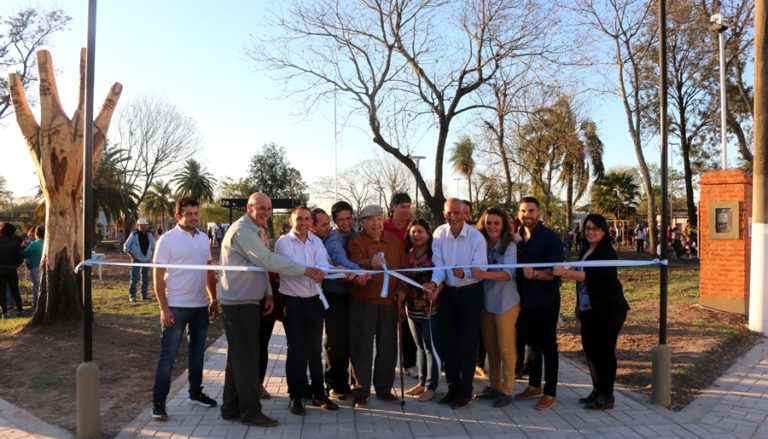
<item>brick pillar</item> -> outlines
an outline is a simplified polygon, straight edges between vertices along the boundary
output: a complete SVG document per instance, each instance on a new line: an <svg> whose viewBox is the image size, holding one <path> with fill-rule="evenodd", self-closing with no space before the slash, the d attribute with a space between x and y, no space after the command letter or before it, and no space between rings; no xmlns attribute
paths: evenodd
<svg viewBox="0 0 768 439"><path fill-rule="evenodd" d="M748 226L752 210L752 178L740 170L723 170L704 173L700 180L699 225L700 279L700 305L725 311L746 314L748 309L749 281L751 242Z"/></svg>

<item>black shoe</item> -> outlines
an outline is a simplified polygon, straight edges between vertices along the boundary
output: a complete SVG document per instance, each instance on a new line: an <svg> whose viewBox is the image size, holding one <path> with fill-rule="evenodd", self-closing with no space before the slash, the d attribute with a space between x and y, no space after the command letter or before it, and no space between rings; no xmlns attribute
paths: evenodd
<svg viewBox="0 0 768 439"><path fill-rule="evenodd" d="M609 394L598 394L595 400L585 405L585 409L590 410L610 410L614 408L614 397Z"/></svg>
<svg viewBox="0 0 768 439"><path fill-rule="evenodd" d="M151 415L152 419L163 421L167 421L169 417L167 413L164 400L163 402L153 402L153 406Z"/></svg>
<svg viewBox="0 0 768 439"><path fill-rule="evenodd" d="M323 395L323 396L316 398L312 400L312 405L326 409L324 410L334 411L339 409L338 405L329 399L327 396Z"/></svg>
<svg viewBox="0 0 768 439"><path fill-rule="evenodd" d="M447 405L452 404L455 399L456 399L456 395L449 391L449 392L444 395L439 401L439 404L443 405Z"/></svg>
<svg viewBox="0 0 768 439"><path fill-rule="evenodd" d="M353 403L353 407L356 408L366 408L367 406L367 397L362 396L358 396L354 398Z"/></svg>
<svg viewBox="0 0 768 439"><path fill-rule="evenodd" d="M224 420L236 420L240 418L240 417L239 413L227 412L226 412L222 410L221 413L221 418Z"/></svg>
<svg viewBox="0 0 768 439"><path fill-rule="evenodd" d="M382 395L377 395L377 398L383 401L390 403L395 403L400 401L400 399L390 391L390 392L387 393Z"/></svg>
<svg viewBox="0 0 768 439"><path fill-rule="evenodd" d="M290 412L296 415L304 416L305 414L305 410L304 405L302 399L291 399L289 403L289 408Z"/></svg>
<svg viewBox="0 0 768 439"><path fill-rule="evenodd" d="M482 391L474 396L477 399L496 399L500 394L500 392L493 388L489 386L486 386Z"/></svg>
<svg viewBox="0 0 768 439"><path fill-rule="evenodd" d="M587 404L592 402L597 398L598 394L598 393L597 389L593 389L591 393L587 396L585 397L579 398L578 402L582 404Z"/></svg>
<svg viewBox="0 0 768 439"><path fill-rule="evenodd" d="M453 409L459 409L464 408L469 406L473 400L471 397L455 397L452 402L450 406Z"/></svg>
<svg viewBox="0 0 768 439"><path fill-rule="evenodd" d="M217 402L204 393L201 393L195 396L190 395L187 401L190 404L194 404L206 407L217 407Z"/></svg>
<svg viewBox="0 0 768 439"><path fill-rule="evenodd" d="M278 425L278 421L267 416L261 413L256 416L257 417L245 419L241 419L241 422L246 425L262 427L273 427Z"/></svg>
<svg viewBox="0 0 768 439"><path fill-rule="evenodd" d="M507 395L502 393L496 398L492 404L493 408L500 408L504 407L508 405L513 401L513 397L511 395Z"/></svg>

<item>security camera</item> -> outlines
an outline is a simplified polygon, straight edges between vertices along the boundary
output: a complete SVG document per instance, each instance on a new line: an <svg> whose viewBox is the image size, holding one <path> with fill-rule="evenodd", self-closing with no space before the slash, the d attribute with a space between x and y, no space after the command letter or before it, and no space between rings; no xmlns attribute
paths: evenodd
<svg viewBox="0 0 768 439"><path fill-rule="evenodd" d="M723 32L729 28L723 22L723 18L722 14L718 13L711 16L709 30L715 32Z"/></svg>

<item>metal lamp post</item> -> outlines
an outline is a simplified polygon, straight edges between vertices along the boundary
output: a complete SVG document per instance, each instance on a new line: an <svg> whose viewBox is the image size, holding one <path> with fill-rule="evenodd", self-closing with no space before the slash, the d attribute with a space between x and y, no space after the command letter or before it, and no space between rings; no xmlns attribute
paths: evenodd
<svg viewBox="0 0 768 439"><path fill-rule="evenodd" d="M718 32L719 48L720 80L721 120L721 144L722 170L727 169L727 165L726 114L726 78L725 55L725 31L729 28L723 22L723 15L719 13L711 16L710 21L710 31Z"/></svg>
<svg viewBox="0 0 768 439"><path fill-rule="evenodd" d="M417 174L419 173L419 166L420 160L425 159L427 158L424 156L410 156L410 158L414 161L416 166ZM418 213L419 199L419 190L418 181L416 178L416 185L415 200L416 210Z"/></svg>
<svg viewBox="0 0 768 439"><path fill-rule="evenodd" d="M457 187L456 198L460 197L459 196L459 183L462 178L458 177L453 179L456 181L456 189Z"/></svg>

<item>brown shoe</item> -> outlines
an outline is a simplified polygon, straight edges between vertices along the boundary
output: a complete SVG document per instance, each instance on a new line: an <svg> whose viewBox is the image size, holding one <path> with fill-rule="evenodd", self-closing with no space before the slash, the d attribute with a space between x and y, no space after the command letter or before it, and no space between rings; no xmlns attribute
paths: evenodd
<svg viewBox="0 0 768 439"><path fill-rule="evenodd" d="M557 404L556 398L552 396L547 395L543 395L535 405L536 410L547 410L551 408Z"/></svg>
<svg viewBox="0 0 768 439"><path fill-rule="evenodd" d="M246 425L256 426L261 427L273 427L278 425L278 421L267 416L261 413L253 418L241 419L241 422Z"/></svg>
<svg viewBox="0 0 768 439"><path fill-rule="evenodd" d="M515 395L514 398L516 400L525 400L534 398L539 397L543 394L541 387L536 387L528 386L525 390Z"/></svg>
<svg viewBox="0 0 768 439"><path fill-rule="evenodd" d="M412 396L416 396L420 395L426 390L425 386L419 384L409 389L404 393L407 395Z"/></svg>
<svg viewBox="0 0 768 439"><path fill-rule="evenodd" d="M395 403L400 401L400 399L390 391L390 392L387 393L383 395L377 395L377 398L386 402L391 403Z"/></svg>
<svg viewBox="0 0 768 439"><path fill-rule="evenodd" d="M435 398L436 394L434 391L430 390L426 390L416 399L420 402L427 402L432 400Z"/></svg>
<svg viewBox="0 0 768 439"><path fill-rule="evenodd" d="M359 396L354 398L353 403L353 407L356 408L366 408L367 406L367 397Z"/></svg>

